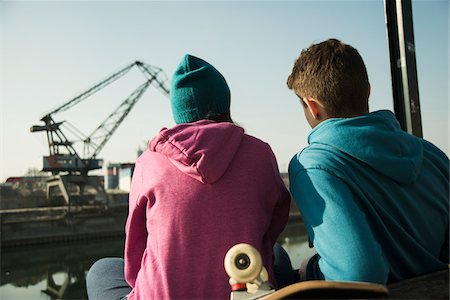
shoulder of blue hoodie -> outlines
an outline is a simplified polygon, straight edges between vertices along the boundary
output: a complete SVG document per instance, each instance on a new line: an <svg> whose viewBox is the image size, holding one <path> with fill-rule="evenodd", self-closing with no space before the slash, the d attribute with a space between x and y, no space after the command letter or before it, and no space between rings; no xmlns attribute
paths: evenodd
<svg viewBox="0 0 450 300"><path fill-rule="evenodd" d="M338 250L349 251L355 241L379 248L384 241L379 238L382 234L368 225L375 217L360 209L383 209L388 211L399 207L390 207L385 203L365 203L378 201L375 196L371 198L371 190L376 194L383 190L386 194L395 198L401 185L403 192L409 189L412 193L418 189L426 190L431 187L421 183L424 178L436 182L433 186L439 199L435 200L442 208L442 220L448 218L448 159L444 153L428 142L403 132L392 113L388 111L378 111L361 117L346 119L330 119L318 125L311 133L308 139L310 145L293 157L289 167L289 174L292 194L304 216L309 235L313 240L316 235L331 235L329 230L339 230L339 239L328 259L332 260ZM327 218L334 218L339 222L326 231ZM351 268L359 262L363 264L368 259L361 257L352 259ZM323 259L322 268L330 274L338 276L327 267L327 262ZM323 246L317 241L313 244L328 248L331 243L325 242ZM353 224L344 224L344 218L352 218ZM407 207L405 207L404 218L409 222ZM354 235L357 227L361 233L359 237ZM320 209L326 206L330 208L337 205L333 214L333 209ZM380 263L387 263L384 258L379 256ZM342 250L341 240L347 244ZM384 275L380 274L377 281L381 281ZM395 203L394 206L401 206L403 203ZM408 187L414 186L414 190ZM324 256L328 255L325 250ZM351 271L349 266L347 272ZM317 204L326 201L321 205ZM421 206L420 201L417 206Z"/></svg>
<svg viewBox="0 0 450 300"><path fill-rule="evenodd" d="M354 118L335 118L327 120L318 125L310 134L308 138L309 146L304 149L293 158L293 162L298 161L299 167L305 169L319 167L334 169L338 174L343 162L356 161L367 168L371 168L400 184L411 184L416 181L420 172L424 171L424 160L430 160L436 167L439 173L448 177L448 157L439 149L428 141L416 137L405 132L401 129L392 112L386 110L382 110Z"/></svg>

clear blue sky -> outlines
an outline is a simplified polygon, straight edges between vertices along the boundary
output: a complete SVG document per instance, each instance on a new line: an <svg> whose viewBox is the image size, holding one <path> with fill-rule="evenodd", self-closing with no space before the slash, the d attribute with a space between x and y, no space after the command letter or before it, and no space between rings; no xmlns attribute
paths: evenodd
<svg viewBox="0 0 450 300"><path fill-rule="evenodd" d="M285 82L300 51L311 44L333 37L352 45L358 49L366 62L372 88L370 111L393 108L383 1L309 1L269 2L262 1L240 2L143 2L30 2L0 1L0 146L0 181L12 176L21 176L31 167L42 168L42 155L49 154L45 133L30 133L29 128L38 123L42 115L73 97L136 59L163 68L169 78L183 55L188 53L201 57L216 66L228 80L232 95L232 117L250 133L270 143L277 157L281 171L286 171L290 158L307 144L306 139L310 130L297 99L287 88ZM425 138L434 143L448 154L449 128L448 124L449 0L429 1L413 1L413 10L420 97ZM140 100L99 155L106 162L133 162L136 158L136 153L160 128L174 125L170 111L169 100L152 87ZM87 135L129 94L145 79L136 71L68 111L54 116L56 121L67 120Z"/></svg>

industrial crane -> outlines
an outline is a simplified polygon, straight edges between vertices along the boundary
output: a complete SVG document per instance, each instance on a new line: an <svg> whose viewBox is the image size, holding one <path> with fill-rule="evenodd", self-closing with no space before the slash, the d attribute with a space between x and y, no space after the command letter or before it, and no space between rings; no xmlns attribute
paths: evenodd
<svg viewBox="0 0 450 300"><path fill-rule="evenodd" d="M154 86L167 96L169 96L168 81L162 69L145 63L140 61L135 61L105 79L96 84L84 92L43 116L41 120L45 125L35 125L31 127L30 132L46 132L49 149L49 155L43 157L43 171L51 172L54 176L49 179L47 183L47 197L50 198L51 190L54 186L59 186L66 201L70 205L70 197L66 183L73 183L79 186L81 195L83 195L84 185L91 185L108 199L104 189L99 183L94 181L88 174L89 171L102 168L103 160L96 157L122 122L150 85ZM65 121L56 122L53 115L67 110L125 75L135 66L146 76L146 81L135 90L89 135L83 138L84 148L83 157L75 150L73 141L69 140L61 127Z"/></svg>
<svg viewBox="0 0 450 300"><path fill-rule="evenodd" d="M97 169L102 167L102 160L97 158L97 156L109 139L150 85L155 85L161 92L167 96L169 92L167 85L167 80L162 69L149 65L139 61L136 61L120 70L52 111L41 118L45 125L36 125L31 127L31 132L35 132L46 131L49 149L49 156L45 156L43 162L43 171L49 171L56 175L63 171L71 173L77 173L85 175L91 170ZM77 152L73 146L73 142L69 140L61 129L61 125L65 122L55 122L53 118L55 114L69 109L123 76L131 70L136 65L148 79L141 85L126 99L88 136L84 138L84 143L85 149L83 159Z"/></svg>

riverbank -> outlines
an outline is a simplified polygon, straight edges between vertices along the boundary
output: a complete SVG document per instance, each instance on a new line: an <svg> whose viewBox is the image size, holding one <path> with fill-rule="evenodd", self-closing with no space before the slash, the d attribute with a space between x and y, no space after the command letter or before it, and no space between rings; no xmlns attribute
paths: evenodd
<svg viewBox="0 0 450 300"><path fill-rule="evenodd" d="M104 237L123 236L128 207L126 203L107 207L96 205L73 206L71 207L65 206L33 208L0 210L1 230L1 248L39 244L53 243Z"/></svg>

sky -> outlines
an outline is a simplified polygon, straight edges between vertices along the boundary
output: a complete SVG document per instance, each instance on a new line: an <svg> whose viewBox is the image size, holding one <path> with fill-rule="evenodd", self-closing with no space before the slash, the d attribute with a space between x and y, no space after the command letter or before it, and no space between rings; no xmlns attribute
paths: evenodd
<svg viewBox="0 0 450 300"><path fill-rule="evenodd" d="M0 1L0 182L8 177L24 175L29 168L42 168L42 157L49 154L45 132L30 133L30 126L39 124L43 115L73 98L135 60L140 60L163 69L169 79L184 55L188 53L202 58L214 65L225 77L231 89L231 113L234 121L251 134L270 144L277 158L280 171L285 172L292 156L307 145L307 136L311 130L304 117L302 108L297 98L286 86L286 80L300 51L312 44L334 37L357 48L366 64L371 85L370 111L385 109L393 110L392 92L383 0L359 1L199 1L76 1L72 2L52 1ZM419 89L424 137L449 155L449 71L449 0L423 0L412 2ZM138 152L161 128L174 126L168 98L155 88L150 87L119 127L97 157L108 163L134 162ZM54 121L67 121L88 136L124 99L146 80L136 68L122 78L66 111L53 115ZM82 155L82 144L76 144L77 150Z"/></svg>

